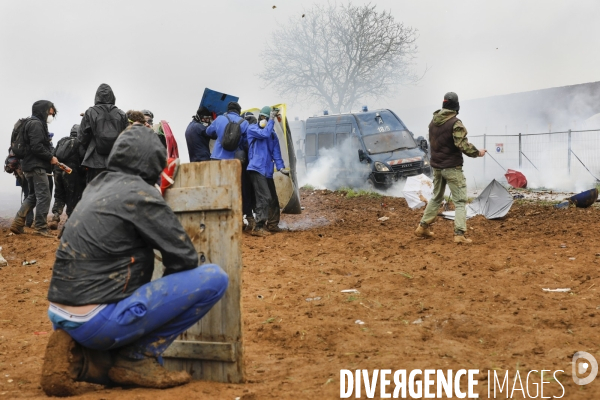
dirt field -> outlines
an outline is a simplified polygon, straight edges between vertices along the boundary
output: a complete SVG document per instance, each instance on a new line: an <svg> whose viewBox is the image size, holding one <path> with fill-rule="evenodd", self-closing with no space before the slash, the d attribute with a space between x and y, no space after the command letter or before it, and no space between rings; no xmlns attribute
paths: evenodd
<svg viewBox="0 0 600 400"><path fill-rule="evenodd" d="M303 399L340 398L340 369L479 369L481 398L487 398L487 371L509 372L511 388L517 369L524 381L529 370L565 370L557 376L566 390L565 399L600 399L600 379L579 388L571 378L571 356L577 351L587 351L600 360L600 310L598 261L600 257L599 208L558 210L542 205L515 203L505 220L489 221L480 216L469 221L469 236L475 241L470 247L452 244L452 221L438 221L435 225L436 239L421 240L412 236L423 210L410 211L403 199L363 197L349 198L335 191L302 191L303 215L282 217L292 231L261 239L244 235L243 262L244 333L247 383L242 385L195 382L184 387L161 391L112 388L81 384L81 399L236 399ZM0 270L0 398L43 398L39 380L44 351L51 327L46 315L46 296L57 240L8 235L6 228L0 238L1 251L10 264ZM546 379L544 396L561 395L559 383ZM572 288L572 293L545 293L541 288ZM340 293L344 289L358 289L359 294ZM21 266L23 261L38 260L35 265ZM539 373L533 373L530 379L541 380ZM377 220L382 216L390 217L385 223ZM522 398L520 391L513 398Z"/></svg>

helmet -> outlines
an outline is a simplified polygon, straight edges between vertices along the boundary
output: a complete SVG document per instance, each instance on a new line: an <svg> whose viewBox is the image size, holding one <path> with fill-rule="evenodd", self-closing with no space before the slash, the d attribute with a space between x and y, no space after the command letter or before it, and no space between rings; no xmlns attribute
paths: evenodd
<svg viewBox="0 0 600 400"><path fill-rule="evenodd" d="M262 115L268 118L270 117L271 109L272 111L271 107L267 106L265 106L260 110L260 114L258 115Z"/></svg>
<svg viewBox="0 0 600 400"><path fill-rule="evenodd" d="M453 110L458 112L460 107L459 102L458 95L453 92L449 92L444 95L444 98L442 108Z"/></svg>
<svg viewBox="0 0 600 400"><path fill-rule="evenodd" d="M145 109L141 111L143 115L148 116L149 116L152 120L154 116L153 114L150 110Z"/></svg>

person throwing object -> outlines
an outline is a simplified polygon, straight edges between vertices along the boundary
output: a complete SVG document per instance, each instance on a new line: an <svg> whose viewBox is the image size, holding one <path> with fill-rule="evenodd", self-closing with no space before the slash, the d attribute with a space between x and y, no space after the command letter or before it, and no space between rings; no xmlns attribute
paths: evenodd
<svg viewBox="0 0 600 400"><path fill-rule="evenodd" d="M447 92L444 97L442 109L434 112L433 118L429 126L429 138L431 150L431 156L430 163L433 168L434 182L433 196L427 205L419 225L415 232L416 237L432 238L434 234L431 229L431 225L436 218L443 200L446 186L448 184L455 207L455 230L454 243L472 243L471 239L465 238L466 226L466 208L467 195L466 180L462 169L463 163L463 153L470 157L483 157L487 150L479 150L467 140L467 130L457 116L460 108L457 94L453 92Z"/></svg>

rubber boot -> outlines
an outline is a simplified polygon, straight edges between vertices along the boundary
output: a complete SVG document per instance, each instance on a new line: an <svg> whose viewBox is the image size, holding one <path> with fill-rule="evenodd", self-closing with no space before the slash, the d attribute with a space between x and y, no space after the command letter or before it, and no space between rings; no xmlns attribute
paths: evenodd
<svg viewBox="0 0 600 400"><path fill-rule="evenodd" d="M434 234L431 230L431 229L430 225L424 225L421 222L415 231L415 235L418 237L427 238L433 238Z"/></svg>
<svg viewBox="0 0 600 400"><path fill-rule="evenodd" d="M146 357L142 359L132 359L120 354L116 358L114 366L110 369L109 374L110 379L114 382L121 385L163 389L182 385L190 382L191 376L185 371L168 371L158 363L157 359L153 357Z"/></svg>

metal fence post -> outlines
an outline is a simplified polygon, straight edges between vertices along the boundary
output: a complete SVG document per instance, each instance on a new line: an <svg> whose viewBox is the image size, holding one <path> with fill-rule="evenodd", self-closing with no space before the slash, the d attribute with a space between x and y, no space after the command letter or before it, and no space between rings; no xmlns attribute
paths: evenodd
<svg viewBox="0 0 600 400"><path fill-rule="evenodd" d="M520 133L518 134L519 138L519 169L523 168L522 167L522 134Z"/></svg>
<svg viewBox="0 0 600 400"><path fill-rule="evenodd" d="M486 181L486 157L484 157L483 164L483 173L484 181ZM486 149L486 135L484 132L483 139L483 148Z"/></svg>
<svg viewBox="0 0 600 400"><path fill-rule="evenodd" d="M571 168L571 129L569 129L568 132L568 173L570 176Z"/></svg>

